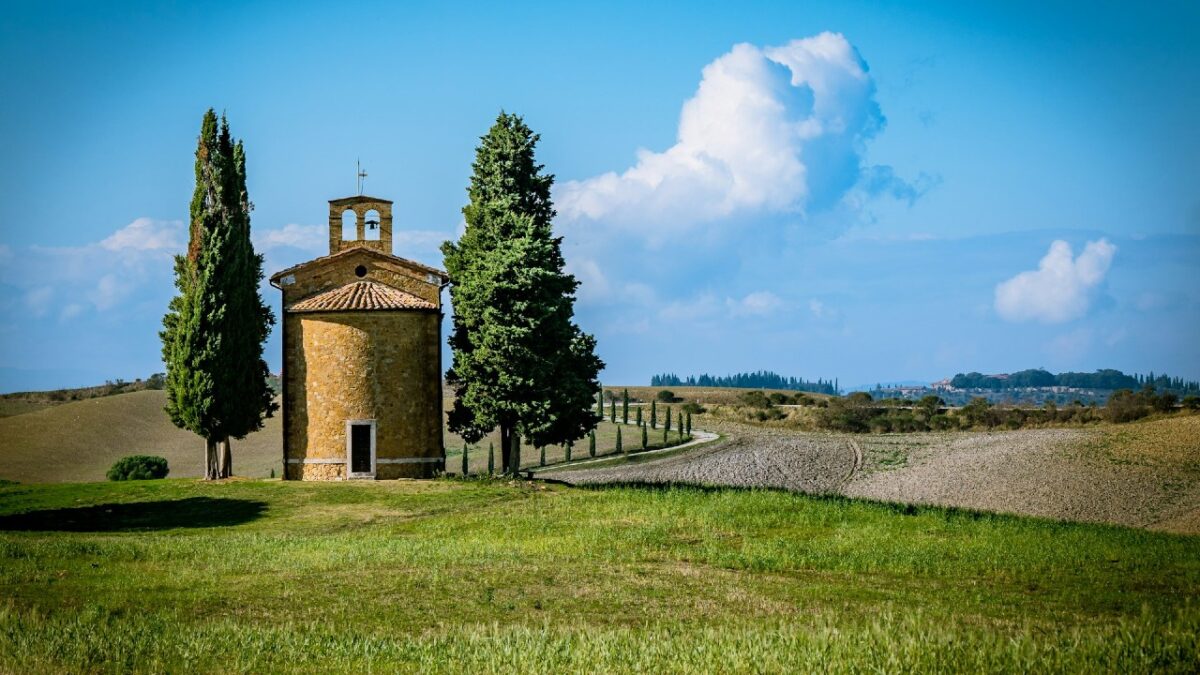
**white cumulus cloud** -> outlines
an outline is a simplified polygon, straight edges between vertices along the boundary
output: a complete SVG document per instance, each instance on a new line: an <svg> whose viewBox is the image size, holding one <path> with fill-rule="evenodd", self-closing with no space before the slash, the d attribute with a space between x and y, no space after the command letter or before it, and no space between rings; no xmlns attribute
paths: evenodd
<svg viewBox="0 0 1200 675"><path fill-rule="evenodd" d="M175 253L184 247L184 231L181 221L162 221L143 217L135 220L98 243L101 248L111 251L167 251Z"/></svg>
<svg viewBox="0 0 1200 675"><path fill-rule="evenodd" d="M999 316L1010 321L1027 321L1034 320L1046 323L1060 323L1084 317L1090 307L1096 290L1106 276L1118 247L1103 239L1088 242L1078 257L1074 256L1070 244L1062 240L1055 240L1039 263L1037 270L1023 272L997 285L995 291L994 307Z"/></svg>
<svg viewBox="0 0 1200 675"><path fill-rule="evenodd" d="M584 180L564 182L555 197L561 215L568 221L590 219L638 229L650 239L735 215L762 213L803 213L837 203L861 178L862 143L882 126L884 119L874 97L875 85L857 51L842 35L828 32L773 48L740 44L705 67L696 94L682 105L676 144L662 152L639 151L636 164L620 173L610 172Z"/></svg>

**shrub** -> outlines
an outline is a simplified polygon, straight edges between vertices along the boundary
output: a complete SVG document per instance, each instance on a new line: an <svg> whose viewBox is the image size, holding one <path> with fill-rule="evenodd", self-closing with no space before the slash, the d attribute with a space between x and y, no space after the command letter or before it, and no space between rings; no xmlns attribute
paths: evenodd
<svg viewBox="0 0 1200 675"><path fill-rule="evenodd" d="M1146 416L1149 410L1142 397L1127 389L1115 391L1110 397L1105 408L1105 415L1112 423L1123 423L1133 421Z"/></svg>
<svg viewBox="0 0 1200 675"><path fill-rule="evenodd" d="M997 421L991 404L985 397L975 397L958 411L958 415L964 420L963 427L974 427L985 426L989 428L994 427Z"/></svg>
<svg viewBox="0 0 1200 675"><path fill-rule="evenodd" d="M772 404L772 400L761 391L750 391L741 394L738 399L746 406L757 408L770 408Z"/></svg>
<svg viewBox="0 0 1200 675"><path fill-rule="evenodd" d="M777 392L769 394L768 398L773 405L782 405L789 404L791 400L787 395Z"/></svg>
<svg viewBox="0 0 1200 675"><path fill-rule="evenodd" d="M933 430L942 431L957 429L957 418L946 415L936 415L930 419L929 424Z"/></svg>
<svg viewBox="0 0 1200 675"><path fill-rule="evenodd" d="M665 402L674 402L676 398L673 392L669 390L663 390L657 391L656 397L658 401Z"/></svg>
<svg viewBox="0 0 1200 675"><path fill-rule="evenodd" d="M682 410L689 415L694 414L702 414L706 412L706 408L695 402L689 402L682 405Z"/></svg>
<svg viewBox="0 0 1200 675"><path fill-rule="evenodd" d="M870 430L870 422L874 416L874 405L870 396L860 391L843 398L830 398L825 407L818 410L817 421L821 427L833 430L855 432L865 432Z"/></svg>
<svg viewBox="0 0 1200 675"><path fill-rule="evenodd" d="M106 474L108 479L112 481L160 479L166 477L169 471L167 460L163 457L140 455L123 457L115 463Z"/></svg>
<svg viewBox="0 0 1200 675"><path fill-rule="evenodd" d="M1191 410L1200 410L1200 396L1193 395L1189 395L1183 398L1182 402L1183 408Z"/></svg>
<svg viewBox="0 0 1200 675"><path fill-rule="evenodd" d="M777 408L771 408L767 409L760 409L753 413L753 417L759 421L771 421L783 419L785 417L785 413Z"/></svg>
<svg viewBox="0 0 1200 675"><path fill-rule="evenodd" d="M1164 392L1164 393L1156 397L1152 405L1157 412L1171 412L1178 401L1177 397L1174 393Z"/></svg>

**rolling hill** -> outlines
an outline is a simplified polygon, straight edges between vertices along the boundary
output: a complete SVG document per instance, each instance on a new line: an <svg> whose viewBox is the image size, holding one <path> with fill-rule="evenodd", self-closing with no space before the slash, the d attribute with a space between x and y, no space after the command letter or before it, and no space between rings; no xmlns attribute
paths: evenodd
<svg viewBox="0 0 1200 675"><path fill-rule="evenodd" d="M165 392L161 390L145 390L66 403L0 419L0 478L23 482L104 481L107 469L120 457L133 454L150 454L165 457L169 463L171 477L199 477L202 473L204 443L198 436L175 427L164 412ZM273 469L280 474L282 453L280 421L278 417L267 420L264 429L233 443L234 471L238 476L265 477Z"/></svg>

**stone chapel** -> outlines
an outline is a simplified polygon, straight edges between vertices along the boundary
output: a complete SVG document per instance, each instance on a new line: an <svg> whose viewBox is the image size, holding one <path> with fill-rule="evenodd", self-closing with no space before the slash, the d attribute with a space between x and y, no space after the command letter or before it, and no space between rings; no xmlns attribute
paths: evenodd
<svg viewBox="0 0 1200 675"><path fill-rule="evenodd" d="M445 272L392 254L392 201L361 195L329 201L329 254L276 273L269 281L283 293L282 339L283 345L282 405L284 478L294 480L384 479L429 477L444 469L445 459L442 432L441 348L441 290L449 279Z"/></svg>

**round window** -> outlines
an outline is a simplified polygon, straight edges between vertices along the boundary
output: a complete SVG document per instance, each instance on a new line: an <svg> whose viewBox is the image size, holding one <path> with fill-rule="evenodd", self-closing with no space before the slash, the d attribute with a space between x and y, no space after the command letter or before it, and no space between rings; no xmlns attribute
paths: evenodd
<svg viewBox="0 0 1200 675"><path fill-rule="evenodd" d="M358 277L365 277L367 273L367 269L364 265L360 265L355 268L355 275Z"/></svg>

